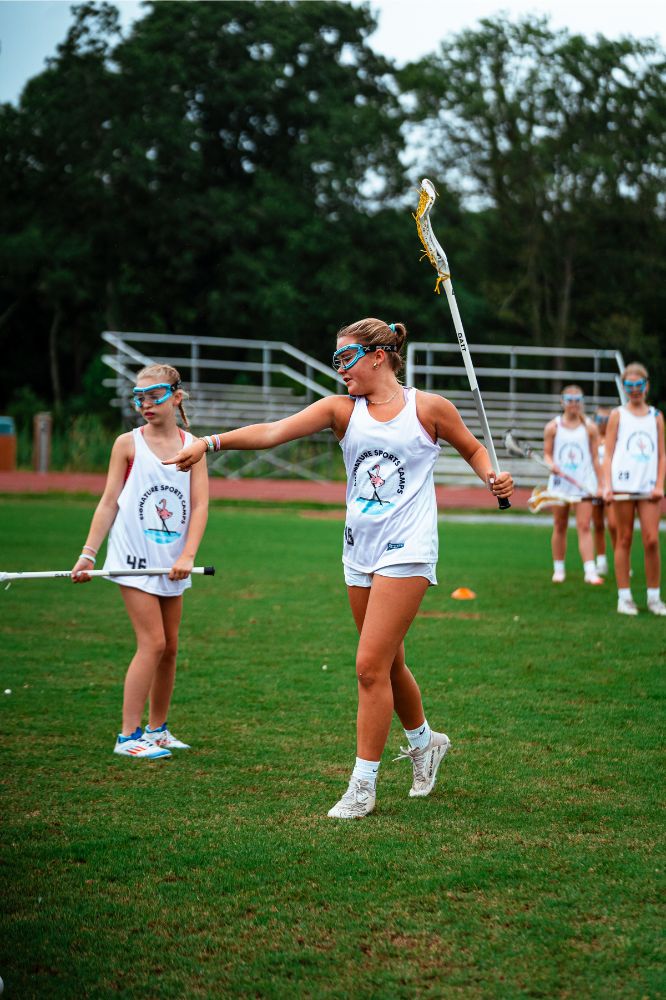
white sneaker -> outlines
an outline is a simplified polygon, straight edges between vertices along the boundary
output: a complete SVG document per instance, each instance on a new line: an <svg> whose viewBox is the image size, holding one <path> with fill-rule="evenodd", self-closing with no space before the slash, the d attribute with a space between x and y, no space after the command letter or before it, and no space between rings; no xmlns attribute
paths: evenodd
<svg viewBox="0 0 666 1000"><path fill-rule="evenodd" d="M365 780L352 777L347 790L341 799L328 812L327 817L349 819L362 818L370 814L375 809L376 793L371 783Z"/></svg>
<svg viewBox="0 0 666 1000"><path fill-rule="evenodd" d="M177 739L168 729L166 722L161 726L154 730L147 726L144 734L145 738L151 741L156 745L167 749L190 749L191 746Z"/></svg>
<svg viewBox="0 0 666 1000"><path fill-rule="evenodd" d="M552 582L557 584L565 582L565 572L562 570L554 570L552 577Z"/></svg>
<svg viewBox="0 0 666 1000"><path fill-rule="evenodd" d="M647 606L649 611L654 614L660 616L666 616L666 605L660 598L655 600L649 601Z"/></svg>
<svg viewBox="0 0 666 1000"><path fill-rule="evenodd" d="M171 756L170 750L160 747L144 736L141 729L137 728L129 737L119 733L113 753L121 755L128 756L138 759L150 759L167 758Z"/></svg>
<svg viewBox="0 0 666 1000"><path fill-rule="evenodd" d="M634 599L626 599L618 598L617 612L625 615L634 616L638 615L638 610L633 600Z"/></svg>
<svg viewBox="0 0 666 1000"><path fill-rule="evenodd" d="M603 578L596 573L596 570L595 573L585 574L584 578L584 582L591 585L595 586L602 585L604 582Z"/></svg>
<svg viewBox="0 0 666 1000"><path fill-rule="evenodd" d="M430 741L426 749L400 747L401 754L393 760L410 759L413 766L413 783L409 793L410 797L423 797L428 795L434 787L439 765L450 747L450 741L447 734L432 732Z"/></svg>

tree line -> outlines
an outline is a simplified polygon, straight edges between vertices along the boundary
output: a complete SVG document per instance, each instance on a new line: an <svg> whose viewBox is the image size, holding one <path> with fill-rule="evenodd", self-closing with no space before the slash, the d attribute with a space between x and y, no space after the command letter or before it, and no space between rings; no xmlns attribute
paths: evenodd
<svg viewBox="0 0 666 1000"><path fill-rule="evenodd" d="M651 368L654 397L666 397L663 322L666 304L665 250L666 97L664 52L654 40L587 38L552 28L546 18L490 19L445 40L434 53L401 69L372 49L373 13L344 2L163 2L146 4L146 14L124 35L112 4L85 3L75 8L72 26L47 68L28 82L17 105L0 104L0 192L4 233L0 253L0 383L6 410L46 405L60 415L103 407L100 331L105 328L285 340L326 361L337 328L366 314L403 320L416 340L444 336L448 321L420 257L413 221L418 178L430 175L440 191L436 229L445 236L468 337L473 342L616 347Z"/></svg>

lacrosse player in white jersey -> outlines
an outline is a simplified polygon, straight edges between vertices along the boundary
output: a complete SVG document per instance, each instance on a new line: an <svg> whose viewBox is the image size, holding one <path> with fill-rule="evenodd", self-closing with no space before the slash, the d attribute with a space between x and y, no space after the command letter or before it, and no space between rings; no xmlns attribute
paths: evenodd
<svg viewBox="0 0 666 1000"><path fill-rule="evenodd" d="M175 681L177 648L184 590L191 586L190 573L207 521L208 483L206 462L199 462L185 478L161 464L175 449L191 443L192 435L177 426L177 412L188 428L179 371L168 365L152 365L139 371L133 391L133 402L146 425L119 436L113 445L105 489L94 514L85 544L71 574L75 583L89 582L99 547L109 533L105 569L146 568L156 564L171 566L169 576L116 576L111 579L118 584L136 635L137 649L127 671L124 688L122 727L113 751L120 756L149 760L171 757L171 749L190 749L169 731L167 719ZM141 723L146 705L149 701L149 720L144 732Z"/></svg>
<svg viewBox="0 0 666 1000"><path fill-rule="evenodd" d="M604 583L595 566L593 541L590 526L592 515L592 498L599 493L598 433L594 424L586 419L583 407L584 398L582 389L574 384L564 388L561 399L564 413L548 422L544 429L544 457L552 470L548 486L549 490L571 501L553 508L553 530L551 542L553 561L552 582L564 583L568 524L570 505L574 505L579 550L583 564L585 583L596 585Z"/></svg>
<svg viewBox="0 0 666 1000"><path fill-rule="evenodd" d="M407 329L369 317L339 331L332 365L343 377L349 396L333 395L317 401L299 413L273 423L254 425L195 441L170 460L181 470L187 470L209 450L268 448L330 428L342 447L348 479L346 520L343 539L343 563L351 610L360 635L356 658L358 697L356 762L346 792L327 814L332 818L349 819L366 817L375 807L377 774L394 712L400 717L408 743L398 759L408 759L412 766L411 797L424 797L432 791L440 763L449 747L449 736L432 730L425 717L420 690L405 660L404 639L428 587L436 584L437 518L433 473L440 437L453 445L497 498L509 497L514 487L509 473L494 474L487 451L468 430L454 405L440 396L403 387L398 380Z"/></svg>
<svg viewBox="0 0 666 1000"><path fill-rule="evenodd" d="M617 539L614 558L618 597L617 612L634 617L639 613L630 589L630 559L635 516L639 519L644 550L648 611L659 616L666 616L666 604L661 600L660 589L661 568L659 542L659 524L666 472L666 454L664 444L664 416L647 402L649 383L647 370L642 364L632 363L623 371L622 380L628 399L626 404L614 410L609 418L603 474L605 500L612 500L614 494L629 494L631 499L613 500L617 528Z"/></svg>

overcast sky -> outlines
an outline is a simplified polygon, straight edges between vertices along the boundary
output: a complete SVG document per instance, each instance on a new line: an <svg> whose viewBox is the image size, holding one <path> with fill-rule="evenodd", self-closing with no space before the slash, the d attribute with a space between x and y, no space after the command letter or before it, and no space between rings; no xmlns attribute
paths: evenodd
<svg viewBox="0 0 666 1000"><path fill-rule="evenodd" d="M371 8L379 14L379 28L370 40L375 49L401 63L417 58L436 49L440 40L450 33L475 25L480 19L503 11L514 18L532 12L550 14L553 28L564 28L591 36L600 33L612 38L628 34L638 37L657 37L663 44L664 24L664 7L656 0L550 0L498 2L491 0L468 0L455 4L441 0L371 0ZM0 101L16 101L27 80L41 71L48 56L54 55L57 44L64 38L71 20L71 0L0 0ZM132 0L116 1L124 26L129 26L135 18L141 16L141 4Z"/></svg>

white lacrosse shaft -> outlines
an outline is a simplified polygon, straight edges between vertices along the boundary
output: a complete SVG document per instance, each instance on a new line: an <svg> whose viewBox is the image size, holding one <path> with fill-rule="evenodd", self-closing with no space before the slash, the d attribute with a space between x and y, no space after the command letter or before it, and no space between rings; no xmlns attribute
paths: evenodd
<svg viewBox="0 0 666 1000"><path fill-rule="evenodd" d="M168 575L171 568L146 568L144 569L101 570L80 570L79 572L91 577L103 577L108 578L119 577ZM55 571L16 572L14 573L0 572L0 583L10 581L30 579L40 579L71 578L72 570ZM192 567L191 574L214 575L216 569L212 566Z"/></svg>
<svg viewBox="0 0 666 1000"><path fill-rule="evenodd" d="M468 379L487 451L495 474L499 474L499 465L482 398L479 390L476 376L450 276L448 261L445 253L435 236L429 218L429 213L437 197L434 185L425 177L421 183L424 206L416 217L420 237L439 278L438 284L443 283ZM512 507L508 498L498 498L498 505L502 510Z"/></svg>

